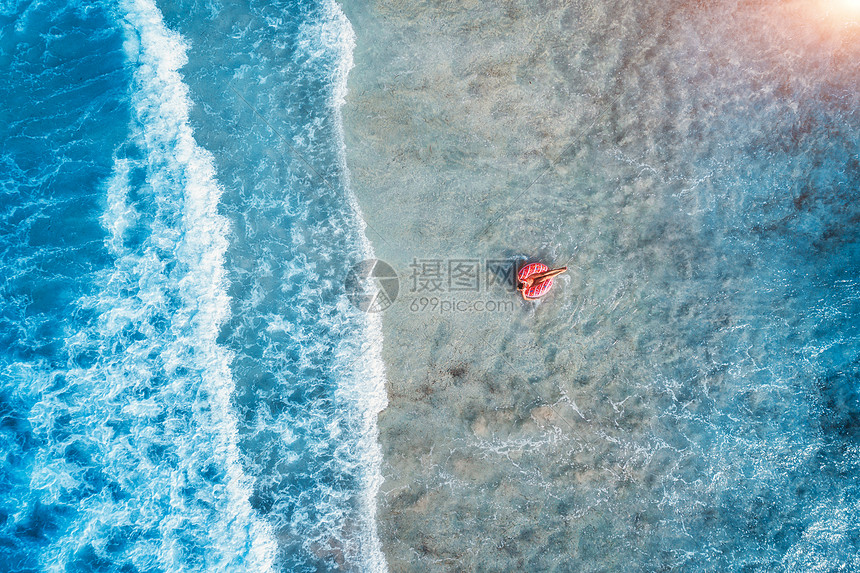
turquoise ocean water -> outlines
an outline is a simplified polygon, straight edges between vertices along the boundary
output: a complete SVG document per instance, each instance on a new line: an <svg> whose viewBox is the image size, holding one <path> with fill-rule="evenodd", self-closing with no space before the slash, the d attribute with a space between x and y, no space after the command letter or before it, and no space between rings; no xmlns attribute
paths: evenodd
<svg viewBox="0 0 860 573"><path fill-rule="evenodd" d="M238 2L124 0L118 3L7 0L0 5L0 400L0 568L7 571L380 571L386 569L376 532L374 498L382 477L375 416L385 406L378 319L350 307L341 287L352 264L372 256L344 166L340 111L354 43L351 27L333 1ZM708 63L683 96L709 120L680 144L670 129L609 158L596 152L590 165L614 165L630 179L582 181L576 201L556 204L601 251L582 245L574 262L589 266L588 283L560 306L566 317L541 347L560 357L583 336L591 341L583 361L608 368L566 381L594 397L595 441L582 447L601 476L620 466L632 471L547 496L560 517L596 508L575 548L562 545L558 553L578 552L572 570L599 570L613 544L635 548L639 570L844 571L860 570L860 179L857 75L848 67L785 115L794 85L747 99L753 110L733 108L731 88L713 101L695 91L708 84ZM660 206L600 190L633 188L633 180L653 176L675 191ZM610 209L626 225L625 199L660 213L630 219L654 224L611 228L594 224ZM630 94L661 77L630 66L619 70ZM537 450L534 475L551 474L559 462ZM673 173L641 158L688 167L676 186ZM627 127L619 120L605 139L624 144ZM703 62L718 46L685 53L688 62ZM623 357L613 341L631 339L639 346ZM617 307L626 289L638 294L633 308ZM451 538L470 538L466 527Z"/></svg>
<svg viewBox="0 0 860 573"><path fill-rule="evenodd" d="M375 571L385 568L375 533L373 498L379 481L375 415L383 406L378 326L347 303L341 284L350 266L371 254L361 235L362 223L347 187L339 114L352 53L352 30L333 2L243 3L220 9L209 3L160 4L148 0L99 3L52 1L3 2L0 23L2 113L0 205L0 452L0 562L4 571L314 571L340 567Z"/></svg>

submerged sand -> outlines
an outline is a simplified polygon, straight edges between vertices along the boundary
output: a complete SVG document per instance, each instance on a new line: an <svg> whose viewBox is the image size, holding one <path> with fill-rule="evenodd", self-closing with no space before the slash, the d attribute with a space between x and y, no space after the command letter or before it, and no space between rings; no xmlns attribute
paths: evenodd
<svg viewBox="0 0 860 573"><path fill-rule="evenodd" d="M755 291L760 269L745 271L713 234L714 205L743 201L741 182L754 169L768 170L768 158L750 159L741 174L731 167L737 150L762 143L773 122L801 121L804 95L821 83L820 60L783 57L787 44L802 56L822 39L815 29L754 34L776 20L790 30L796 14L773 8L714 8L661 2L342 1L358 41L344 114L348 165L376 255L401 273L400 295L383 316L389 405L379 418L384 461L378 520L384 550L392 571L651 570L741 558L702 541L720 538L713 527L731 527L731 516L718 516L733 470L760 454L753 445L727 461L711 420L723 402L750 390L740 383L762 359L740 334L750 309L767 304ZM505 290L434 293L440 301L470 301L466 312L425 309L411 264L429 261L510 259L533 257L571 268L542 304L527 304ZM475 312L474 300L514 302L494 312ZM792 207L790 196L768 216L778 221ZM840 45L836 40L822 52L838 64ZM782 101L770 97L779 89L787 93Z"/></svg>

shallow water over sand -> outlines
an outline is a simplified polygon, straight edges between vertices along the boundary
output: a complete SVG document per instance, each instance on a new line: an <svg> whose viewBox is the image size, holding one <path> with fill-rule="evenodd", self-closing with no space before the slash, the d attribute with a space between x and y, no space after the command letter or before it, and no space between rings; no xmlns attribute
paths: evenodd
<svg viewBox="0 0 860 573"><path fill-rule="evenodd" d="M860 417L858 206L860 122L858 27L825 18L813 4L545 3L378 3L370 10L347 1L345 9L359 37L345 113L349 167L376 253L401 272L401 297L384 314L389 406L380 419L385 481L379 501L382 543L392 570L709 570L824 571L857 569ZM445 281L434 295L440 301L471 301L462 312L413 303L430 293L414 288L417 263L457 259L480 261L530 256L571 268L541 304L523 303L506 291L454 292ZM474 312L475 300L516 302L495 312Z"/></svg>

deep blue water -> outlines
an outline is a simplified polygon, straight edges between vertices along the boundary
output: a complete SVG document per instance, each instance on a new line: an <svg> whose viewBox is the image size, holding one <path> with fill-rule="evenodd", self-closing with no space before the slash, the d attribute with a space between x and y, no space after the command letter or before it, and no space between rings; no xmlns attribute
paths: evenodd
<svg viewBox="0 0 860 573"><path fill-rule="evenodd" d="M373 497L379 480L374 413L383 406L376 326L348 305L341 286L349 266L371 254L360 233L361 222L347 188L339 114L352 47L352 30L333 3L239 4L220 16L203 6L133 1L114 4L38 1L4 4L0 28L3 111L0 257L0 428L1 432L0 561L5 571L323 570L340 566L368 571L384 568L375 533ZM194 91L196 117L189 92L207 80L210 88Z"/></svg>

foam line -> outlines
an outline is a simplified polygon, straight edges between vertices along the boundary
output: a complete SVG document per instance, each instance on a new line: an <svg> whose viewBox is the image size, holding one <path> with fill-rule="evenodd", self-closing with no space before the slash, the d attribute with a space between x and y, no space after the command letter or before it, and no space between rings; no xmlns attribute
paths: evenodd
<svg viewBox="0 0 860 573"><path fill-rule="evenodd" d="M338 357L340 364L346 359L352 371L339 389L339 396L354 403L361 418L361 429L357 435L359 449L366 464L361 491L359 495L360 514L364 517L362 547L364 551L363 559L366 570L376 572L388 571L378 536L376 518L376 498L383 479L381 471L382 458L377 421L378 414L387 407L387 394L385 388L385 369L381 354L383 341L381 317L374 313L365 313L363 338L367 346L358 350L364 353L362 358L353 364L351 356ZM364 259L376 258L372 246L366 236L366 226L357 199L351 189L349 170L347 164L342 109L346 99L348 75L354 64L355 34L351 24L335 0L326 0L323 6L328 22L337 23L335 41L340 57L329 102L335 120L339 165L344 178L345 193L354 217L354 221ZM323 42L328 44L332 40L324 36Z"/></svg>
<svg viewBox="0 0 860 573"><path fill-rule="evenodd" d="M222 496L227 497L225 514L199 518L211 528L205 533L224 544L213 564L220 569L235 565L232 549L246 554L242 567L255 571L272 571L277 546L269 526L256 515L249 503L250 483L240 464L237 442L237 423L230 398L234 386L229 368L232 355L216 342L217 332L230 313L224 275L227 222L216 210L221 193L211 155L196 144L188 119L190 103L187 89L178 70L185 64L187 47L180 36L166 28L158 8L149 0L125 0L118 4L127 38L125 46L133 71L131 141L145 152L142 160L117 159L108 190L108 209L102 220L109 233L108 246L118 261L96 306L102 311L98 335L107 340L131 322L147 334L144 352L127 352L124 358L109 357L100 367L113 396L119 394L129 378L138 380L154 367L147 362L156 350L168 373L191 370L200 376L177 376L157 399L125 405L123 414L144 419L153 412L169 411L172 404L164 403L171 394L189 400L196 429L193 434L175 433L175 444L182 464L204 463L199 452L210 448L226 470ZM155 218L150 224L150 235L142 250L125 247L126 231L142 218L128 197L130 171L136 167L146 172L146 183L154 197ZM188 566L180 555L178 535L189 517L182 514L182 501L170 494L169 514L160 525L163 547L157 561L167 570L181 570ZM166 332L146 327L147 318L156 312L173 316ZM169 479L171 492L185 481L180 475L160 476L158 468L135 468L155 479ZM134 299L117 293L117 285L128 285L139 289ZM91 525L80 524L82 544L94 528L92 523L101 519L90 514ZM175 256L178 271L168 271L160 252ZM179 306L172 310L167 302L171 292L179 292ZM94 378L93 371L76 373L82 378Z"/></svg>

